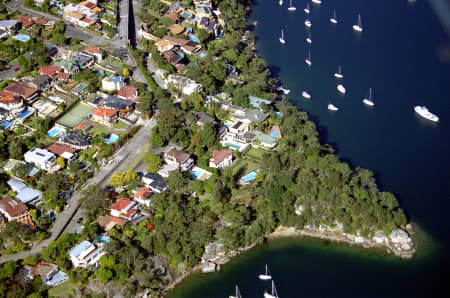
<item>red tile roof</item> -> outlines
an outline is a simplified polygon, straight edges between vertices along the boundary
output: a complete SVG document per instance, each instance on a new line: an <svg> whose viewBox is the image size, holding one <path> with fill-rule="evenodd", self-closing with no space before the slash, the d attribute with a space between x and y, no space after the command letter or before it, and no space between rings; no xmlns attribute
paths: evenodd
<svg viewBox="0 0 450 298"><path fill-rule="evenodd" d="M97 54L101 54L102 52L103 51L99 48L94 46L89 46L85 48L84 47L83 52Z"/></svg>
<svg viewBox="0 0 450 298"><path fill-rule="evenodd" d="M59 156L63 154L65 152L74 153L78 150L66 145L65 145L57 143L53 143L46 149L49 151Z"/></svg>
<svg viewBox="0 0 450 298"><path fill-rule="evenodd" d="M30 271L30 275L33 277L40 276L41 278L45 278L52 272L58 268L58 266L54 264L48 263L44 261L41 261L41 262L34 266L26 265L25 268L26 269Z"/></svg>
<svg viewBox="0 0 450 298"><path fill-rule="evenodd" d="M9 93L2 91L0 91L0 102L3 104L12 104L17 102L21 99L17 96L15 96Z"/></svg>
<svg viewBox="0 0 450 298"><path fill-rule="evenodd" d="M93 111L94 116L100 117L103 118L110 118L114 116L118 113L118 110L113 109L109 109L97 108Z"/></svg>
<svg viewBox="0 0 450 298"><path fill-rule="evenodd" d="M137 88L136 88L132 86L125 86L119 91L118 96L118 97L123 98L127 100L131 100L131 101L135 102L137 98Z"/></svg>
<svg viewBox="0 0 450 298"><path fill-rule="evenodd" d="M129 210L127 211L129 212L122 212L120 215L126 218L131 218L137 211L137 209L131 209Z"/></svg>
<svg viewBox="0 0 450 298"><path fill-rule="evenodd" d="M132 204L132 201L128 199L124 198L120 198L120 199L111 205L111 209L113 209L117 211L121 211L126 208L129 204Z"/></svg>
<svg viewBox="0 0 450 298"><path fill-rule="evenodd" d="M48 21L48 20L42 17L35 19L34 22L41 25L45 25Z"/></svg>
<svg viewBox="0 0 450 298"><path fill-rule="evenodd" d="M0 200L0 209L11 217L15 217L22 214L29 211L28 210L28 209L24 203L20 203L14 200L14 199L10 197L6 197Z"/></svg>
<svg viewBox="0 0 450 298"><path fill-rule="evenodd" d="M147 187L141 187L135 195L135 198L142 200L144 200L148 198L152 195L152 191Z"/></svg>
<svg viewBox="0 0 450 298"><path fill-rule="evenodd" d="M14 83L4 88L3 91L7 92L13 95L20 96L24 97L26 99L31 96L35 94L38 90L38 89L31 87L21 83Z"/></svg>
<svg viewBox="0 0 450 298"><path fill-rule="evenodd" d="M212 158L209 160L212 162L217 165L217 164L221 163L224 159L228 158L232 155L232 151L231 149L228 149L224 150L214 150L212 154Z"/></svg>

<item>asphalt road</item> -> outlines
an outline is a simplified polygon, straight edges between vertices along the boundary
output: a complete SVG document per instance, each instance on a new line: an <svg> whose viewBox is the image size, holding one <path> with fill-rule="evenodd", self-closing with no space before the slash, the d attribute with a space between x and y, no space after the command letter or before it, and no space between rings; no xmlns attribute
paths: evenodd
<svg viewBox="0 0 450 298"><path fill-rule="evenodd" d="M73 195L69 200L69 207L57 216L56 220L50 232L51 234L50 238L42 241L29 250L11 255L4 255L0 257L0 263L3 263L12 260L16 261L38 253L49 245L53 241L57 239L62 233L76 232L79 226L76 222L78 218L83 217L83 210L78 208L78 200L82 197L81 193L83 189L90 185L100 184L104 186L108 185L109 179L113 173L126 170L130 163L134 161L140 152L139 148L143 148L144 144L150 141L151 130L156 124L156 120L149 120L142 123L144 125L138 133L120 150L113 156L114 162L103 167L100 170L93 178L89 179L84 187Z"/></svg>

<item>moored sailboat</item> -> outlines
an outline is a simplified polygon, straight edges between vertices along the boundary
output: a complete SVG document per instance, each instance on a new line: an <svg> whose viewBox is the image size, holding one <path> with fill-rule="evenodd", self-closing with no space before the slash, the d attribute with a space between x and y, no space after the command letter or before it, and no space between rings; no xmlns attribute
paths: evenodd
<svg viewBox="0 0 450 298"><path fill-rule="evenodd" d="M290 5L288 9L290 11L295 11L296 9L296 7L292 6L292 0L290 0Z"/></svg>
<svg viewBox="0 0 450 298"><path fill-rule="evenodd" d="M279 298L278 293L277 293L274 281L272 279L272 288L271 293L269 293L265 292L264 294L264 298Z"/></svg>
<svg viewBox="0 0 450 298"><path fill-rule="evenodd" d="M265 273L263 274L258 275L258 278L261 280L268 280L272 279L270 272L268 268L268 266L266 263L265 268Z"/></svg>
<svg viewBox="0 0 450 298"><path fill-rule="evenodd" d="M369 98L365 98L361 101L365 104L369 106L374 106L374 103L371 98L372 96L372 90L370 87L369 92Z"/></svg>
<svg viewBox="0 0 450 298"><path fill-rule="evenodd" d="M359 13L358 18L357 24L353 25L353 30L358 32L362 32L363 30L362 26L361 17Z"/></svg>
<svg viewBox="0 0 450 298"><path fill-rule="evenodd" d="M334 9L333 14L334 15L330 18L330 22L334 24L337 24L338 22L336 18L336 12Z"/></svg>
<svg viewBox="0 0 450 298"><path fill-rule="evenodd" d="M242 298L242 294L241 296L238 286L236 284L235 295L236 296L229 296L229 298Z"/></svg>
<svg viewBox="0 0 450 298"><path fill-rule="evenodd" d="M305 9L304 10L305 13L308 14L310 13L310 10L308 2L307 5Z"/></svg>
<svg viewBox="0 0 450 298"><path fill-rule="evenodd" d="M342 79L344 77L341 71L341 66L338 67L338 72L334 74L335 77L339 79Z"/></svg>
<svg viewBox="0 0 450 298"><path fill-rule="evenodd" d="M280 38L279 39L279 40L281 44L285 44L284 32L282 28L282 32L280 33L282 33Z"/></svg>
<svg viewBox="0 0 450 298"><path fill-rule="evenodd" d="M341 94L345 94L346 92L346 91L345 87L341 84L339 84L338 86L337 84L337 89Z"/></svg>
<svg viewBox="0 0 450 298"><path fill-rule="evenodd" d="M309 66L313 65L312 64L311 58L310 51L308 53L308 57L305 59L305 63Z"/></svg>
<svg viewBox="0 0 450 298"><path fill-rule="evenodd" d="M334 105L330 103L329 103L327 107L328 109L329 110L334 111L338 111L338 108Z"/></svg>
<svg viewBox="0 0 450 298"><path fill-rule="evenodd" d="M307 91L303 91L302 93L302 97L307 98L305 99L310 99L311 97L311 96Z"/></svg>
<svg viewBox="0 0 450 298"><path fill-rule="evenodd" d="M309 32L309 34L307 38L306 37L306 42L309 44L313 43L312 42L311 36L311 32Z"/></svg>

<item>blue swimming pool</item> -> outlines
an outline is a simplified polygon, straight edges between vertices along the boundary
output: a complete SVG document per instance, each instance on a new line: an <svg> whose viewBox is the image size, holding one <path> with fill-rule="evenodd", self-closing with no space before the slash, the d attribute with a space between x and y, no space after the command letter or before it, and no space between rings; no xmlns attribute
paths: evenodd
<svg viewBox="0 0 450 298"><path fill-rule="evenodd" d="M184 54L183 53L179 53L178 56L182 58L184 58Z"/></svg>
<svg viewBox="0 0 450 298"><path fill-rule="evenodd" d="M93 103L97 105L100 103L103 98L104 97L97 97L99 98L95 99Z"/></svg>
<svg viewBox="0 0 450 298"><path fill-rule="evenodd" d="M104 243L110 243L110 241L108 237L105 237L100 235L97 237L97 241L98 240Z"/></svg>
<svg viewBox="0 0 450 298"><path fill-rule="evenodd" d="M24 111L17 116L17 117L21 119L24 118L32 112L28 110L26 110Z"/></svg>
<svg viewBox="0 0 450 298"><path fill-rule="evenodd" d="M58 127L53 127L53 128L46 133L46 134L48 137L52 137L52 138L61 133L61 129L57 128Z"/></svg>
<svg viewBox="0 0 450 298"><path fill-rule="evenodd" d="M12 37L23 42L26 42L30 40L30 36L26 35L17 35Z"/></svg>
<svg viewBox="0 0 450 298"><path fill-rule="evenodd" d="M182 14L183 19L184 18L186 18L190 17L190 14L186 12Z"/></svg>
<svg viewBox="0 0 450 298"><path fill-rule="evenodd" d="M2 129L5 130L9 127L11 126L11 122L7 121L4 121L1 125Z"/></svg>
<svg viewBox="0 0 450 298"><path fill-rule="evenodd" d="M283 116L281 112L275 112L275 114L276 116L281 118Z"/></svg>
<svg viewBox="0 0 450 298"><path fill-rule="evenodd" d="M204 172L200 170L197 170L195 171L191 174L194 179L198 179Z"/></svg>
<svg viewBox="0 0 450 298"><path fill-rule="evenodd" d="M225 143L224 145L228 147L229 147L239 150L241 147L239 145L231 143Z"/></svg>
<svg viewBox="0 0 450 298"><path fill-rule="evenodd" d="M256 172L250 172L250 173L244 176L240 179L242 183L243 182L248 182L254 180L256 177Z"/></svg>
<svg viewBox="0 0 450 298"><path fill-rule="evenodd" d="M197 42L197 38L194 36L189 36L188 38L194 42Z"/></svg>
<svg viewBox="0 0 450 298"><path fill-rule="evenodd" d="M201 58L203 58L207 55L205 53L201 53L199 56Z"/></svg>
<svg viewBox="0 0 450 298"><path fill-rule="evenodd" d="M105 138L105 143L110 144L108 143L113 143L117 141L119 137L115 134L111 134L108 138Z"/></svg>

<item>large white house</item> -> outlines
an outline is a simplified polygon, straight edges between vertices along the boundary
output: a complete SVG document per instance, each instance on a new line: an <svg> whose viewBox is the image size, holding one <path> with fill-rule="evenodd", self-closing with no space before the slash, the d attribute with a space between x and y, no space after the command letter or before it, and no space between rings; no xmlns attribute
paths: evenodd
<svg viewBox="0 0 450 298"><path fill-rule="evenodd" d="M231 149L228 149L224 150L214 150L212 154L212 156L209 160L209 167L222 169L223 168L230 166L232 163L232 151Z"/></svg>
<svg viewBox="0 0 450 298"><path fill-rule="evenodd" d="M166 83L166 88L172 87L176 88L186 95L189 95L195 92L198 93L202 91L202 85L201 85L190 79L185 77L172 75L169 75L165 83Z"/></svg>
<svg viewBox="0 0 450 298"><path fill-rule="evenodd" d="M33 150L28 151L24 154L24 158L26 162L30 163L43 170L47 171L52 169L56 162L56 155L44 149L36 148L31 149Z"/></svg>
<svg viewBox="0 0 450 298"><path fill-rule="evenodd" d="M73 248L69 253L72 263L75 268L81 267L82 268L86 268L93 265L96 266L101 256L105 254L102 243L92 243L86 240L85 240Z"/></svg>
<svg viewBox="0 0 450 298"><path fill-rule="evenodd" d="M102 80L102 89L109 92L112 91L118 91L122 89L125 85L125 84L124 80L122 76L116 76L110 75L112 76L106 77Z"/></svg>

